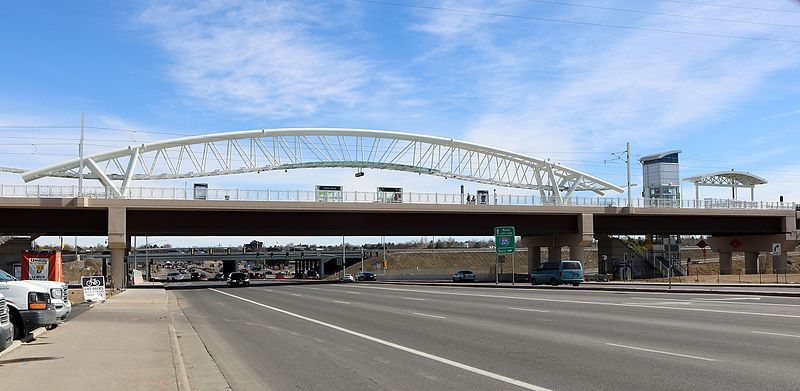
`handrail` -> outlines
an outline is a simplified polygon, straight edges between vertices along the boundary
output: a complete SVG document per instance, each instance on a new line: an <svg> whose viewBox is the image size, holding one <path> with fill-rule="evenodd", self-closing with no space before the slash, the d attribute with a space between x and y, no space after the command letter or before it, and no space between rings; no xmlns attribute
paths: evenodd
<svg viewBox="0 0 800 391"><path fill-rule="evenodd" d="M301 190L241 189L206 189L204 200L264 201L325 202L371 203L438 204L474 204L478 207L486 205L543 206L575 206L623 208L628 206L626 198L601 197L571 197L558 200L554 197L544 197L532 195L512 194L489 194L471 203L466 200L466 195L454 193L404 192L397 197L387 197L385 192L351 191L344 191L320 195L313 190ZM686 200L671 200L634 198L631 207L649 209L737 209L760 210L796 210L799 205L793 202L771 202L716 199ZM14 185L0 184L0 198L76 198L79 193L78 187L73 185ZM153 199L186 200L196 199L194 189L190 187L129 187L121 199ZM90 198L118 198L104 187L83 187L83 196Z"/></svg>

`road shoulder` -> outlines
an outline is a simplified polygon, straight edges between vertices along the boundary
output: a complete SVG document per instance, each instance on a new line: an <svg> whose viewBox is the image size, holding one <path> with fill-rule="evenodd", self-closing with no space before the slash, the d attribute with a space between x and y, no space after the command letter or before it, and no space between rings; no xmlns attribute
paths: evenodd
<svg viewBox="0 0 800 391"><path fill-rule="evenodd" d="M231 388L210 353L179 305L176 295L168 290L168 307L171 324L171 330L173 345L173 352L178 380L179 390L189 389L194 390L230 390Z"/></svg>

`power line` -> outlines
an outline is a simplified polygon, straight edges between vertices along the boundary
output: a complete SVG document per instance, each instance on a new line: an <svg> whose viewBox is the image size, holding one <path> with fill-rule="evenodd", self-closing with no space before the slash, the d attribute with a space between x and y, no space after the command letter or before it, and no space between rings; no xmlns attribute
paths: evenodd
<svg viewBox="0 0 800 391"><path fill-rule="evenodd" d="M705 3L701 2L694 2L683 0L658 0L664 2L677 3L691 5L699 5L717 7L727 8L742 9L752 10L773 12L792 13L800 13L800 11L783 9L765 8L733 5L723 4Z"/></svg>
<svg viewBox="0 0 800 391"><path fill-rule="evenodd" d="M799 44L800 40L795 40L763 37L731 35L727 34L692 32L677 30L610 24L562 19L519 15L502 13L431 6L416 4L411 4L372 0L349 0L357 2L400 7L460 13L465 14L517 19L569 24L620 29L666 33L673 34L699 36L747 40L792 43Z"/></svg>
<svg viewBox="0 0 800 391"><path fill-rule="evenodd" d="M667 13L652 11L627 9L574 3L546 0L525 0L523 1L538 3L550 4L577 7L612 11L645 14L672 17L714 21L734 23L739 23L755 25L762 25L780 27L785 27L800 28L800 25L784 24L728 19L699 16Z"/></svg>

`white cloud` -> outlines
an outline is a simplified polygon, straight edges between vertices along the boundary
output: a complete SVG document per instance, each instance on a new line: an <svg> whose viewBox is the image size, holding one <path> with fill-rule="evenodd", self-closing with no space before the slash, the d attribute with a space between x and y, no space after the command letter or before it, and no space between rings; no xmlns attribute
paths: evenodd
<svg viewBox="0 0 800 391"><path fill-rule="evenodd" d="M342 37L335 21L348 13L347 9L307 3L238 1L217 4L154 5L141 15L141 21L153 28L158 42L165 48L173 63L170 72L187 95L198 99L217 109L271 118L291 118L316 114L326 109L357 110L359 105L374 103L374 97L366 91L377 86L388 90L401 89L406 81L381 69L380 64L363 56L347 45L349 37Z"/></svg>

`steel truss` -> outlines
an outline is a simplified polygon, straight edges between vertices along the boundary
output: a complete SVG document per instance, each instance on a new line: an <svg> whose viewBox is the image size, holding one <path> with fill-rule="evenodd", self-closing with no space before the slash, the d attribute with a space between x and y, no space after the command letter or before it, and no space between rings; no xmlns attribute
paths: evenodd
<svg viewBox="0 0 800 391"><path fill-rule="evenodd" d="M621 188L592 176L551 162L481 145L450 139L399 132L357 129L305 128L289 128L240 131L196 136L138 145L96 154L83 158L89 172L84 173L85 178L99 180L114 196L123 197L134 180L176 179L304 168L344 168L393 170L452 178L492 185L541 191L542 197L552 197L554 202L561 203L577 191L592 191L602 196L606 190L622 192ZM27 182L46 177L79 178L80 158L25 172L21 176Z"/></svg>

